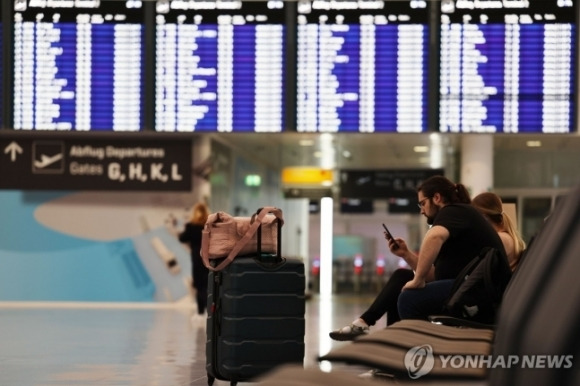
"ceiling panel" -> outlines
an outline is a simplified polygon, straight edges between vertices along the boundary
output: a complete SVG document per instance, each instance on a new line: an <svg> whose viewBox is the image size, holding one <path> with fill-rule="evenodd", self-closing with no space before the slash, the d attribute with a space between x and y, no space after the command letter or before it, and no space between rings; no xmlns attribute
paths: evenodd
<svg viewBox="0 0 580 386"><path fill-rule="evenodd" d="M247 158L276 169L291 166L308 166L325 167L323 158L331 158L336 169L345 168L356 169L370 168L418 168L441 167L446 165L434 165L430 163L432 153L439 152L445 163L452 162L460 153L461 138L460 134L331 134L279 133L255 134L228 134L212 134L213 139L226 145ZM576 134L548 135L539 135L512 134L508 135L494 135L494 152L513 151L541 152L552 151L580 151L580 136ZM541 147L535 148L526 146L528 141L541 141ZM428 152L417 152L417 147L423 147Z"/></svg>

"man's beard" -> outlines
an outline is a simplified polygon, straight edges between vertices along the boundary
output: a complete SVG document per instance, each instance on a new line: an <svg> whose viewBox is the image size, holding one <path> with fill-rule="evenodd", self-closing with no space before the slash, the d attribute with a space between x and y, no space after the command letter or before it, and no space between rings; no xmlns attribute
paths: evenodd
<svg viewBox="0 0 580 386"><path fill-rule="evenodd" d="M439 211L439 207L434 206L434 209L435 213L431 216L426 216L427 222L428 225L432 225L434 222L434 220Z"/></svg>

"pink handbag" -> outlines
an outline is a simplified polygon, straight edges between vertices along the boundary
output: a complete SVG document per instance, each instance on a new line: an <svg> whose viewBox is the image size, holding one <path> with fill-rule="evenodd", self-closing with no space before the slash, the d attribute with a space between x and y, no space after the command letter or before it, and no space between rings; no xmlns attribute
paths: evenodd
<svg viewBox="0 0 580 386"><path fill-rule="evenodd" d="M202 232L202 242L201 255L204 265L212 271L219 271L228 265L235 257L240 256L254 254L259 251L265 253L276 253L278 248L278 225L283 226L283 217L281 209L273 207L264 207L251 217L234 217L224 212L210 214ZM226 258L215 267L210 264L210 260ZM260 234L261 244L259 249L257 232L261 225Z"/></svg>

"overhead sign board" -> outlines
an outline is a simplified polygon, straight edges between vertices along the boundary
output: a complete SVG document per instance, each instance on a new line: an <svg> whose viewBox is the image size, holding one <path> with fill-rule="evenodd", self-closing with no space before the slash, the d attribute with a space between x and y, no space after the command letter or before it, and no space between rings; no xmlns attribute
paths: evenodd
<svg viewBox="0 0 580 386"><path fill-rule="evenodd" d="M4 135L0 136L0 189L45 190L124 190L147 191L191 191L191 169L192 151L191 141L186 139L162 139L151 137L110 137L53 135L43 136L36 132L34 136Z"/></svg>
<svg viewBox="0 0 580 386"><path fill-rule="evenodd" d="M417 193L416 189L420 183L431 176L444 174L443 169L393 169L389 170L340 170L340 197L366 199L386 199L392 197L415 197Z"/></svg>
<svg viewBox="0 0 580 386"><path fill-rule="evenodd" d="M333 171L329 169L324 169L316 167L287 167L282 170L282 185L302 185L306 184L315 185L323 185L328 186L332 185L333 179Z"/></svg>

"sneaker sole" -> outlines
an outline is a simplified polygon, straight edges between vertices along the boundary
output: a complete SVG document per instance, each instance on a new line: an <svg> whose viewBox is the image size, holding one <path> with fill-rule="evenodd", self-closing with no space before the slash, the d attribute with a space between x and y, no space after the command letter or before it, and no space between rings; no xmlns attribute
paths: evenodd
<svg viewBox="0 0 580 386"><path fill-rule="evenodd" d="M337 341L351 341L362 335L366 335L366 333L358 334L353 334L334 332L330 332L332 333L329 333L330 338Z"/></svg>

